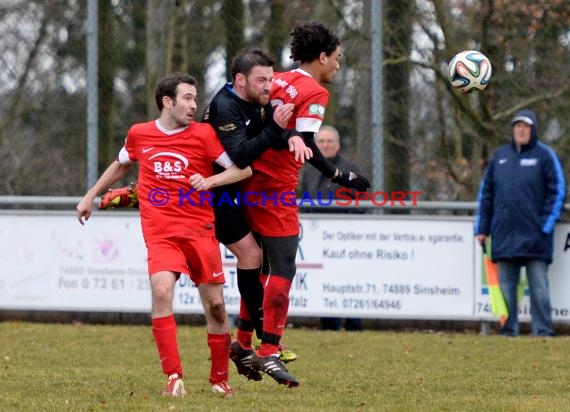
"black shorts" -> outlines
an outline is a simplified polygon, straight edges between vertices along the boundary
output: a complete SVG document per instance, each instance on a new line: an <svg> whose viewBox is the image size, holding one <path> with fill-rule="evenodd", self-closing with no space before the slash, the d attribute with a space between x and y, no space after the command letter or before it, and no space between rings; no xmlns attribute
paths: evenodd
<svg viewBox="0 0 570 412"><path fill-rule="evenodd" d="M247 221L243 207L236 204L228 204L228 202L219 202L220 192L214 191L214 196L213 200L214 204L215 227L216 237L221 244L228 245L237 242L247 235L251 230Z"/></svg>

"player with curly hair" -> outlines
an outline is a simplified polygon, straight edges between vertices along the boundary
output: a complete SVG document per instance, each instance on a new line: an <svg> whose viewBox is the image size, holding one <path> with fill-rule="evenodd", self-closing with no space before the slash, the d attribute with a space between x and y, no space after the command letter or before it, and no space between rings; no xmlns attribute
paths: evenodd
<svg viewBox="0 0 570 412"><path fill-rule="evenodd" d="M280 343L287 320L291 284L296 272L295 260L298 247L300 230L298 210L294 196L298 181L301 164L290 152L269 148L252 164L253 176L244 183L250 202L246 209L249 225L261 244L263 253L262 282L264 286L263 307L263 331L260 348L254 354L250 363L252 368L266 373L279 383L292 387L298 386L299 382L287 369L279 358ZM275 107L291 103L295 106L287 127L302 133L306 146L312 149L313 158L308 161L334 182L364 192L369 186L368 179L351 171L341 171L329 162L318 149L314 139L323 121L330 94L322 84L330 83L340 67L342 52L339 38L327 27L316 21L296 25L291 34L290 46L292 59L301 63L297 69L281 73L275 73L271 96L271 104ZM284 194L290 194L287 201L283 202Z"/></svg>

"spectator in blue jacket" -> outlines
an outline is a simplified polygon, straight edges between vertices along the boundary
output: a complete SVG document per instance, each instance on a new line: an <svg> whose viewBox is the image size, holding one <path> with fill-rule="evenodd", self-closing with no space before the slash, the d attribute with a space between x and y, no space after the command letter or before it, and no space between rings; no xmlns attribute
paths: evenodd
<svg viewBox="0 0 570 412"><path fill-rule="evenodd" d="M478 198L479 206L475 226L475 234L478 241L484 246L488 236L492 236L492 259L498 263L500 286L506 301L509 315L499 334L509 336L517 336L519 332L517 292L521 267L525 266L530 291L532 334L538 336L553 336L549 287L547 272L553 253L553 233L555 224L561 213L566 196L566 186L561 164L554 150L538 140L538 124L536 114L529 110L521 110L516 113L512 120L512 142L499 147L493 155L480 187Z"/></svg>

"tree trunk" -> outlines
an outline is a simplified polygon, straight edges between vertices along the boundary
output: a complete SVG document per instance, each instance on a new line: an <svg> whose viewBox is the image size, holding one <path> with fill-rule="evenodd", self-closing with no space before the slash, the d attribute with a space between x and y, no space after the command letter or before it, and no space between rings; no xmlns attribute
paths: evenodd
<svg viewBox="0 0 570 412"><path fill-rule="evenodd" d="M170 72L173 42L172 36L174 36L172 20L176 6L176 0L148 0L147 7L147 24L146 28L147 38L146 72L147 72L147 117L152 118L157 116L157 110L154 97L154 92L157 81Z"/></svg>
<svg viewBox="0 0 570 412"><path fill-rule="evenodd" d="M412 17L414 2L410 0L403 0L396 2L385 2L385 20L386 24L385 37L385 60L392 60L400 59L404 62L386 65L385 70L384 94L385 102L385 154L384 158L385 172L385 192L402 191L406 192L410 190L410 161L411 139L408 119L409 111L409 80L410 66L406 58L410 55L411 43Z"/></svg>
<svg viewBox="0 0 570 412"><path fill-rule="evenodd" d="M115 103L114 92L114 79L116 71L117 53L114 38L114 17L111 2L99 2L98 13L99 22L98 39L98 52L99 56L98 65L98 123L99 127L98 134L98 171L102 172L113 159L116 155L117 148L114 141L114 129L113 124Z"/></svg>
<svg viewBox="0 0 570 412"><path fill-rule="evenodd" d="M244 38L245 22L243 0L224 0L222 8L222 19L225 25L226 47L226 76L228 80L231 79L231 63L236 54L244 47L245 42Z"/></svg>
<svg viewBox="0 0 570 412"><path fill-rule="evenodd" d="M268 49L270 54L276 61L275 69L279 71L283 69L281 58L284 44L286 44L288 36L288 30L287 21L285 14L287 2L284 0L273 0L269 1L271 9L267 36L269 39Z"/></svg>

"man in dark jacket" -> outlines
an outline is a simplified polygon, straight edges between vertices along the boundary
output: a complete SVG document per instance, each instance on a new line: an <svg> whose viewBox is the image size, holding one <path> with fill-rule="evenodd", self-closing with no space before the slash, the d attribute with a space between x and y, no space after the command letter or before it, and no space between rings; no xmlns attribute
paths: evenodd
<svg viewBox="0 0 570 412"><path fill-rule="evenodd" d="M484 246L488 236L492 236L492 259L498 263L501 289L507 304L509 315L499 334L516 337L519 333L517 291L521 267L525 267L530 290L532 334L540 336L553 336L548 276L548 265L552 262L553 246L553 233L555 224L561 213L566 195L566 186L561 164L555 152L548 146L538 140L538 124L535 112L528 110L521 110L512 118L513 136L511 143L502 146L495 152L482 182L478 197L479 207L475 227L475 234L479 242Z"/></svg>

